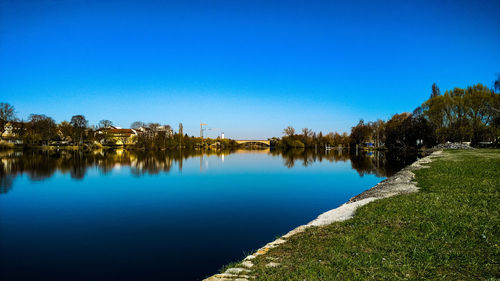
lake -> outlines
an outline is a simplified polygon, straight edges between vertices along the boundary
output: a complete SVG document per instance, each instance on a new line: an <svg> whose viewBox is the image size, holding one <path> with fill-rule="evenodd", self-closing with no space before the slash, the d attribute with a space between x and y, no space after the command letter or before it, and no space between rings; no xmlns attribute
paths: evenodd
<svg viewBox="0 0 500 281"><path fill-rule="evenodd" d="M150 153L115 150L86 152L80 151L33 151L0 151L0 278L6 280L199 280L217 272L223 265L240 260L260 247L298 226L309 222L325 211L338 207L350 198L369 188L413 161L412 157L399 158L373 152L360 152L351 154L334 150L320 152L297 150L288 151L254 150L222 151L177 151Z"/></svg>

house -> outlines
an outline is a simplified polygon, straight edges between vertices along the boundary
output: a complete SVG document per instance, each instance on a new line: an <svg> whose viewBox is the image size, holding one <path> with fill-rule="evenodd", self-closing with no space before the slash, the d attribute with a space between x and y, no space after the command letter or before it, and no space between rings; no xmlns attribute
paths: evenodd
<svg viewBox="0 0 500 281"><path fill-rule="evenodd" d="M6 138L13 137L17 135L14 128L19 124L16 124L21 122L7 122L5 126L4 127L4 131L3 131L1 136L4 138Z"/></svg>
<svg viewBox="0 0 500 281"><path fill-rule="evenodd" d="M118 127L112 126L108 128L101 128L96 131L96 135L100 139L100 143L103 144L126 145L135 143L138 133L135 129L125 129Z"/></svg>
<svg viewBox="0 0 500 281"><path fill-rule="evenodd" d="M160 133L164 132L168 138L173 137L174 133L170 125L160 125L152 128L151 126L145 127L143 126L136 129L137 133L140 134L145 134L152 137L153 136L155 136Z"/></svg>
<svg viewBox="0 0 500 281"><path fill-rule="evenodd" d="M27 129L30 124L22 122L10 121L11 122L7 122L1 135L1 139L10 143L17 144L22 144L23 142L22 137L21 139L22 131L23 131Z"/></svg>

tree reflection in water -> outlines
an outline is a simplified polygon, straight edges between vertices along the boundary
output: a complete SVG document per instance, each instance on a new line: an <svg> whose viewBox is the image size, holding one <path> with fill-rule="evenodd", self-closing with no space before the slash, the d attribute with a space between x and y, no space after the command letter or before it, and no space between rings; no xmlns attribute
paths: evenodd
<svg viewBox="0 0 500 281"><path fill-rule="evenodd" d="M243 151L211 150L204 151L198 150L174 150L154 152L119 150L101 150L93 151L71 150L33 150L21 151L5 150L0 152L0 193L6 193L12 188L15 178L19 175L26 174L33 181L39 181L49 178L58 171L64 174L68 173L72 179L79 180L84 178L89 168L96 166L103 175L108 174L114 169L121 167L130 167L131 173L136 176L148 174L168 173L175 164L181 171L184 159L214 155L219 157L233 153L239 153ZM270 150L260 151L283 159L283 164L290 169L296 165L309 166L313 163L327 161L332 163L340 161L345 162L350 161L352 167L362 176L366 174L374 174L380 177L387 177L393 174L416 159L416 155L400 153L394 154L382 152L366 152L350 153L341 150L317 151L305 149L291 149L286 151L280 150Z"/></svg>
<svg viewBox="0 0 500 281"><path fill-rule="evenodd" d="M361 177L367 174L373 174L379 177L388 177L392 175L417 159L417 154L408 152L404 153L393 153L377 151L358 151L358 153L350 153L345 150L331 150L320 153L313 151L315 150L299 149L292 149L285 151L272 151L271 154L277 156L282 156L285 167L292 168L298 163L304 166L308 166L315 162L329 161L331 163L340 161L345 162L350 161L351 167L357 171Z"/></svg>

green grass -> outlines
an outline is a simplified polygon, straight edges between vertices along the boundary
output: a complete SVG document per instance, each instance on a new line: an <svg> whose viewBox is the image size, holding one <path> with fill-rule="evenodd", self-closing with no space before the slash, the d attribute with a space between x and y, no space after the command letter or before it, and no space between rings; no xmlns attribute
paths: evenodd
<svg viewBox="0 0 500 281"><path fill-rule="evenodd" d="M500 227L499 216L500 194L500 150L476 150L472 151L445 151L444 157L436 159L430 164L431 168L415 171L420 192L379 200L360 208L353 219L323 227L311 228L304 232L290 238L288 242L255 259L253 270L258 280L492 280L500 277ZM271 258L277 258L281 266L274 268L265 267Z"/></svg>

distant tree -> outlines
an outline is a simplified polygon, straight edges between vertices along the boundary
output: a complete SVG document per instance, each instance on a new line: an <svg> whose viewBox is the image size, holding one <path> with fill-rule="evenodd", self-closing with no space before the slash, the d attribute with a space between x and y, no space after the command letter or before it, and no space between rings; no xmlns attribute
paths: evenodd
<svg viewBox="0 0 500 281"><path fill-rule="evenodd" d="M440 95L440 90L436 83L433 83L432 88L432 90L430 98L432 98L436 97Z"/></svg>
<svg viewBox="0 0 500 281"><path fill-rule="evenodd" d="M375 145L377 146L381 146L385 141L385 122L379 119L379 120L376 121L371 123L372 133L371 139L375 141Z"/></svg>
<svg viewBox="0 0 500 281"><path fill-rule="evenodd" d="M434 129L439 142L446 142L446 135L443 133L446 131L447 121L445 117L445 110L446 104L445 106L446 98L443 96L438 96L440 97L430 99L423 103L422 107L424 115L430 123Z"/></svg>
<svg viewBox="0 0 500 281"><path fill-rule="evenodd" d="M88 126L88 122L84 116L82 115L74 115L76 116L72 116L71 121L70 120L71 125L75 128L85 128Z"/></svg>
<svg viewBox="0 0 500 281"><path fill-rule="evenodd" d="M448 141L456 142L471 141L473 145L481 141L494 140L498 139L500 132L495 124L495 120L500 112L496 108L500 107L500 94L495 94L494 92L483 85L479 84L464 89L458 88L446 91L443 95L427 100L422 106L422 115L430 124L420 123L431 126L434 132L433 135L438 142L442 143Z"/></svg>
<svg viewBox="0 0 500 281"><path fill-rule="evenodd" d="M350 142L350 137L348 133L344 132L343 134L342 132L341 139L341 143L342 141L341 145L344 147L348 147Z"/></svg>
<svg viewBox="0 0 500 281"><path fill-rule="evenodd" d="M73 115L70 122L73 128L73 132L75 135L75 139L78 138L80 143L84 142L83 141L83 135L88 125L88 121L86 119L83 115L75 115L74 117Z"/></svg>
<svg viewBox="0 0 500 281"><path fill-rule="evenodd" d="M70 139L73 135L73 127L69 122L65 121L62 121L58 126L59 131L62 139L65 140L66 140Z"/></svg>
<svg viewBox="0 0 500 281"><path fill-rule="evenodd" d="M467 122L465 126L467 126L467 130L470 130L472 144L476 144L482 140L488 138L487 134L490 134L488 127L492 124L495 117L498 114L492 110L494 102L495 96L496 95L498 99L499 94L494 94L488 88L480 84L479 84L466 88L466 92L463 98L463 104L465 108L465 117L467 117Z"/></svg>
<svg viewBox="0 0 500 281"><path fill-rule="evenodd" d="M307 128L303 128L302 131L302 136L299 137L300 141L301 140L305 147L308 147L313 146L313 141L312 137L313 135L313 131Z"/></svg>
<svg viewBox="0 0 500 281"><path fill-rule="evenodd" d="M1 132L0 133L0 137L2 137L5 130L5 125L6 127L7 123L15 120L15 111L13 106L7 103L0 103L0 128Z"/></svg>
<svg viewBox="0 0 500 281"><path fill-rule="evenodd" d="M169 136L169 138L173 136L173 130L171 126L167 124L166 124L164 125L163 126L163 127L167 135L168 138Z"/></svg>
<svg viewBox="0 0 500 281"><path fill-rule="evenodd" d="M463 97L465 94L465 89L456 88L452 90L448 90L442 95L430 99L423 104L424 114L435 129L437 139L442 143L448 141L456 142L457 141L470 140L469 132L466 127L467 123Z"/></svg>
<svg viewBox="0 0 500 281"><path fill-rule="evenodd" d="M36 142L47 142L47 143L55 137L57 132L57 127L55 122L52 118L42 114L31 114L29 117L29 122L31 123L28 129L28 139L31 143Z"/></svg>
<svg viewBox="0 0 500 281"><path fill-rule="evenodd" d="M283 132L285 135L290 137L294 135L295 133L295 129L291 126L289 126L283 130Z"/></svg>
<svg viewBox="0 0 500 281"><path fill-rule="evenodd" d="M178 131L179 139L179 144L182 148L183 142L183 124L181 123L179 123L179 133Z"/></svg>
<svg viewBox="0 0 500 281"><path fill-rule="evenodd" d="M498 76L496 80L494 82L494 90L500 92L500 74L498 74Z"/></svg>
<svg viewBox="0 0 500 281"><path fill-rule="evenodd" d="M99 123L99 128L109 128L113 125L112 121L108 120L100 120Z"/></svg>
<svg viewBox="0 0 500 281"><path fill-rule="evenodd" d="M145 127L146 126L144 122L140 121L136 121L132 123L131 126L132 129L138 129L142 127Z"/></svg>
<svg viewBox="0 0 500 281"><path fill-rule="evenodd" d="M151 129L151 131L155 133L158 132L159 129L161 125L158 123L149 123L147 127L150 129Z"/></svg>
<svg viewBox="0 0 500 281"><path fill-rule="evenodd" d="M391 119L386 123L386 146L390 149L406 149L412 145L416 145L416 143L412 143L410 136L411 130L411 114L407 113L393 115Z"/></svg>
<svg viewBox="0 0 500 281"><path fill-rule="evenodd" d="M356 126L351 128L351 130L350 141L352 146L362 144L370 138L372 134L372 129L370 125L365 124L363 119L361 119Z"/></svg>
<svg viewBox="0 0 500 281"><path fill-rule="evenodd" d="M312 136L312 132L313 134L312 130L311 130L307 128L303 128L302 130L303 136L307 138L308 137Z"/></svg>

